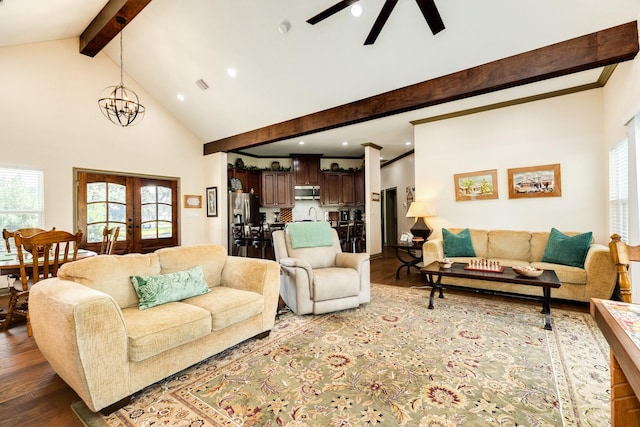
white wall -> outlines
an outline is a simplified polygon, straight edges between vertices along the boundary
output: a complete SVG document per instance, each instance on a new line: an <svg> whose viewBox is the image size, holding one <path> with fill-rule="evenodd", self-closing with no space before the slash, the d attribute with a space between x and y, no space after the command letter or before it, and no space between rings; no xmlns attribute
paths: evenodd
<svg viewBox="0 0 640 427"><path fill-rule="evenodd" d="M630 146L635 140L636 147L630 147L630 151L637 153L640 142L640 134L638 130L638 123L640 111L640 58L636 57L634 61L619 64L610 80L603 90L605 142L605 148L607 152L612 147L629 136ZM638 206L638 187L637 178L640 174L637 164L630 164L629 199L629 243L633 245L640 245L640 206ZM632 298L634 303L640 303L640 263L632 263L630 267L632 287ZM629 121L636 115L636 120ZM631 170L635 165L636 171Z"/></svg>
<svg viewBox="0 0 640 427"><path fill-rule="evenodd" d="M396 188L397 200L397 210L398 226L397 224L398 239L403 232L408 232L415 222L415 218L407 218L406 214L409 207L406 201L406 187L415 185L415 155L410 155L403 158L381 168L381 181L382 191L390 189ZM426 220L430 225L430 220Z"/></svg>
<svg viewBox="0 0 640 427"><path fill-rule="evenodd" d="M79 54L77 38L57 41L0 48L0 79L3 83L0 107L0 166L39 169L44 170L45 200L45 226L71 230L73 225L73 167L130 173L180 177L181 223L181 244L188 245L205 242L208 238L204 231L206 213L204 209L182 209L182 194L204 194L202 143L177 121L134 81L125 74L123 83L136 92L146 109L146 115L141 123L133 127L123 128L110 123L99 111L97 99L105 87L119 84L120 75L119 68L107 55L100 53L93 59Z"/></svg>
<svg viewBox="0 0 640 427"><path fill-rule="evenodd" d="M604 155L602 89L584 92L415 126L415 162L425 166L415 170L416 198L434 202L437 216L429 221L434 228L434 235L441 235L441 227L463 227L493 229L518 229L543 232L553 227L567 231L592 231L597 242L608 243L607 194L608 189L607 159ZM507 169L549 164L561 164L562 197L513 199L508 199ZM455 202L453 174L497 169L499 200L490 200Z"/></svg>

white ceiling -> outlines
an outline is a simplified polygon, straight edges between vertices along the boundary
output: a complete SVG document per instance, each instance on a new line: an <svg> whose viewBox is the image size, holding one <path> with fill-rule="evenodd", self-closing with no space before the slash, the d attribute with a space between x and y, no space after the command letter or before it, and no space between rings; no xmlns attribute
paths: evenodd
<svg viewBox="0 0 640 427"><path fill-rule="evenodd" d="M400 0L374 45L364 46L364 41L385 0L359 0L365 12L357 19L346 9L314 26L304 21L339 0L154 0L124 29L124 52L125 80L133 78L204 143L244 132L357 100L638 19L640 4L639 0L435 0L447 28L436 36L432 35L414 0ZM328 156L357 156L363 154L362 143L371 142L383 147L382 154L388 160L414 148L404 144L413 140L412 120L598 80L599 69L496 93L306 136L304 146L298 145L300 138L245 150L253 154L276 156L307 152L322 153ZM78 36L105 4L107 0L3 0L0 4L0 47ZM119 45L117 37L104 51L119 64ZM290 23L290 31L283 36L277 29L282 20ZM203 92L194 83L203 78L211 88ZM226 72L230 66L237 70L238 76L232 79ZM177 99L178 92L184 95L184 102Z"/></svg>

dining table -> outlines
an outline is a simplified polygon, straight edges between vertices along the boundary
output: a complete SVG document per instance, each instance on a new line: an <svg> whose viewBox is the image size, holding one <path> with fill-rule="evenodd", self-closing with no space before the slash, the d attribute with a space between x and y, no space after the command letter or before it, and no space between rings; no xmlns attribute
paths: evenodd
<svg viewBox="0 0 640 427"><path fill-rule="evenodd" d="M0 275L5 275L7 274L19 272L20 264L17 253L6 253L0 255ZM77 255L76 260L92 257L97 255L96 252L84 249L79 249ZM31 267L32 263L27 259L26 266ZM0 283L0 288L2 285Z"/></svg>

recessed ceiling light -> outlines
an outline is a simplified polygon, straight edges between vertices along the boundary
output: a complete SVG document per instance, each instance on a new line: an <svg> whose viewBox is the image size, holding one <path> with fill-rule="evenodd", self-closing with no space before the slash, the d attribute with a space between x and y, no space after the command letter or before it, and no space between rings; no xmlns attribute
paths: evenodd
<svg viewBox="0 0 640 427"><path fill-rule="evenodd" d="M299 145L303 145L306 143L303 141L299 141Z"/></svg>
<svg viewBox="0 0 640 427"><path fill-rule="evenodd" d="M283 20L278 26L278 31L283 35L287 34L290 28L290 24L287 20Z"/></svg>
<svg viewBox="0 0 640 427"><path fill-rule="evenodd" d="M352 16L356 17L360 17L362 15L363 11L363 10L362 6L358 4L353 4L350 9Z"/></svg>
<svg viewBox="0 0 640 427"><path fill-rule="evenodd" d="M227 69L227 73L230 77L234 77L234 79L237 75L237 70L233 68L229 68Z"/></svg>
<svg viewBox="0 0 640 427"><path fill-rule="evenodd" d="M349 144L348 141L343 141L342 144L343 146L347 146Z"/></svg>
<svg viewBox="0 0 640 427"><path fill-rule="evenodd" d="M184 95L180 93L178 94L177 95L177 99L180 101L184 101L185 99Z"/></svg>
<svg viewBox="0 0 640 427"><path fill-rule="evenodd" d="M405 145L409 146L413 144L412 143L411 141L407 141L406 143L405 141Z"/></svg>

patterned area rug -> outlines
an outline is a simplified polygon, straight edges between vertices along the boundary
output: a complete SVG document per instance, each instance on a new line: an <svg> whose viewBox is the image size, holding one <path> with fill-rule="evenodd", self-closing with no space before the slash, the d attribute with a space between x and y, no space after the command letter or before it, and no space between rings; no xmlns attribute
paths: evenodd
<svg viewBox="0 0 640 427"><path fill-rule="evenodd" d="M428 290L372 285L372 303L360 308L318 316L283 315L268 338L249 340L140 392L130 405L104 418L88 412L81 402L73 408L87 426L133 426L363 426L609 426L609 348L589 314L551 308L555 330L545 331L539 305L524 303L516 299L488 299L476 296L445 293L445 299L436 299L435 310L427 310Z"/></svg>

